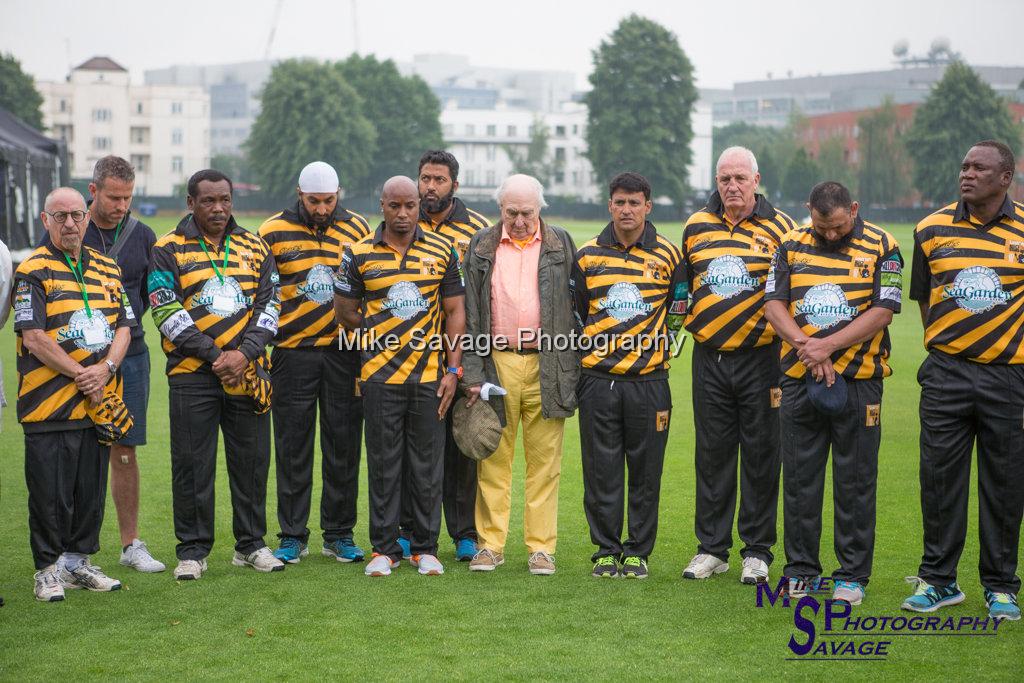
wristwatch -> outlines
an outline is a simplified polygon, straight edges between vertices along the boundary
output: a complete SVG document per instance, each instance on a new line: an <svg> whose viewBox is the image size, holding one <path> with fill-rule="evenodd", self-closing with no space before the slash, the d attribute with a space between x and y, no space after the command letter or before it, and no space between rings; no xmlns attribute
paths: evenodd
<svg viewBox="0 0 1024 683"><path fill-rule="evenodd" d="M108 358L105 362L109 370L111 375L115 374L117 370L117 365L110 360Z"/></svg>
<svg viewBox="0 0 1024 683"><path fill-rule="evenodd" d="M454 366L447 367L447 372L454 375L460 379L463 377L463 367L461 366L456 367Z"/></svg>

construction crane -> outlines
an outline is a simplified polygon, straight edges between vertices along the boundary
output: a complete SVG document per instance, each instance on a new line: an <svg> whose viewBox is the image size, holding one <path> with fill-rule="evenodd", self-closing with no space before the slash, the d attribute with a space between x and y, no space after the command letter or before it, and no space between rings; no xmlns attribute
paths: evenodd
<svg viewBox="0 0 1024 683"><path fill-rule="evenodd" d="M270 54L276 31L276 26L279 20L284 0L276 0L274 11L271 21L270 28L263 57L265 61L270 59Z"/></svg>

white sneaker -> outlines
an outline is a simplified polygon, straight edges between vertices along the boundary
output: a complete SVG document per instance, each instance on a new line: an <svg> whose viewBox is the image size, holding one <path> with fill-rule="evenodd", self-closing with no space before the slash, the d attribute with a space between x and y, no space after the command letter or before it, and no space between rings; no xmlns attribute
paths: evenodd
<svg viewBox="0 0 1024 683"><path fill-rule="evenodd" d="M58 570L58 579L65 589L74 589L83 588L96 592L109 592L121 589L121 582L105 575L98 566L91 565L87 561L73 570L69 570L65 567Z"/></svg>
<svg viewBox="0 0 1024 683"><path fill-rule="evenodd" d="M180 560L173 573L175 580L198 580L207 569L207 564L206 560L192 560L187 559Z"/></svg>
<svg viewBox="0 0 1024 683"><path fill-rule="evenodd" d="M723 573L729 569L728 563L712 555L700 553L694 556L683 572L682 577L688 579L705 579L715 574Z"/></svg>
<svg viewBox="0 0 1024 683"><path fill-rule="evenodd" d="M249 566L260 572L270 572L283 571L286 564L274 556L271 550L268 547L264 546L257 550L246 555L236 551L232 560L232 564L236 566Z"/></svg>
<svg viewBox="0 0 1024 683"><path fill-rule="evenodd" d="M411 565L418 568L418 573L422 575L442 575L444 572L443 564L433 555L425 554L413 555L410 560Z"/></svg>
<svg viewBox="0 0 1024 683"><path fill-rule="evenodd" d="M743 567L740 579L741 583L752 585L767 582L769 574L768 564L761 559L751 556L743 558L742 568Z"/></svg>
<svg viewBox="0 0 1024 683"><path fill-rule="evenodd" d="M364 575L373 577L390 576L392 569L398 568L400 561L392 561L388 555L374 554L371 560L366 565L364 569Z"/></svg>
<svg viewBox="0 0 1024 683"><path fill-rule="evenodd" d="M65 597L64 587L58 577L56 565L51 565L34 573L35 586L34 591L36 599L40 601L51 602L63 601Z"/></svg>
<svg viewBox="0 0 1024 683"><path fill-rule="evenodd" d="M166 567L163 563L153 558L145 543L138 539L134 539L127 549L122 551L119 563L124 566L130 567L140 572L147 573L156 573L165 571Z"/></svg>

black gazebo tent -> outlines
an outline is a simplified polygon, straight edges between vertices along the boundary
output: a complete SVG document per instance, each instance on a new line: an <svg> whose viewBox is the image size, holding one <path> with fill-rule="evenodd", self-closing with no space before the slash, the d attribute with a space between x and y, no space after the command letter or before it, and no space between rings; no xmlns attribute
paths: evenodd
<svg viewBox="0 0 1024 683"><path fill-rule="evenodd" d="M5 109L0 108L0 237L7 245L17 260L38 242L38 232L41 228L38 219L44 197L54 188L67 183L66 151L63 142L50 139L26 124Z"/></svg>

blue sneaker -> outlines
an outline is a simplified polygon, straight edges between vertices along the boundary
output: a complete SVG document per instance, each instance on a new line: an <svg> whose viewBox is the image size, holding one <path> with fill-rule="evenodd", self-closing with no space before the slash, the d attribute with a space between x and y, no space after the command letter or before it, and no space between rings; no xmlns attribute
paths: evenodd
<svg viewBox="0 0 1024 683"><path fill-rule="evenodd" d="M343 563L360 562L364 560L364 551L356 545L350 537L346 537L333 541L324 543L322 553L325 556L334 558L338 561Z"/></svg>
<svg viewBox="0 0 1024 683"><path fill-rule="evenodd" d="M283 537L280 542L280 547L272 553L274 557L283 562L290 564L299 564L301 557L308 556L308 549L307 544L301 542L299 539L291 537Z"/></svg>
<svg viewBox="0 0 1024 683"><path fill-rule="evenodd" d="M402 553L402 559L406 560L410 560L412 555L411 552L411 541L407 538L403 536L399 536L398 542L401 547Z"/></svg>
<svg viewBox="0 0 1024 683"><path fill-rule="evenodd" d="M477 552L477 547L474 540L469 538L461 538L456 544L455 556L457 561L462 562L467 562L473 559Z"/></svg>
<svg viewBox="0 0 1024 683"><path fill-rule="evenodd" d="M933 612L941 608L958 604L964 601L965 596L955 582L946 586L933 586L918 577L907 577L907 583L916 584L915 593L902 602L902 609L917 612Z"/></svg>
<svg viewBox="0 0 1024 683"><path fill-rule="evenodd" d="M985 589L985 599L989 609L989 616L996 620L1003 620L1016 621L1021 619L1021 611L1018 604L1016 595L1009 593L999 593Z"/></svg>

